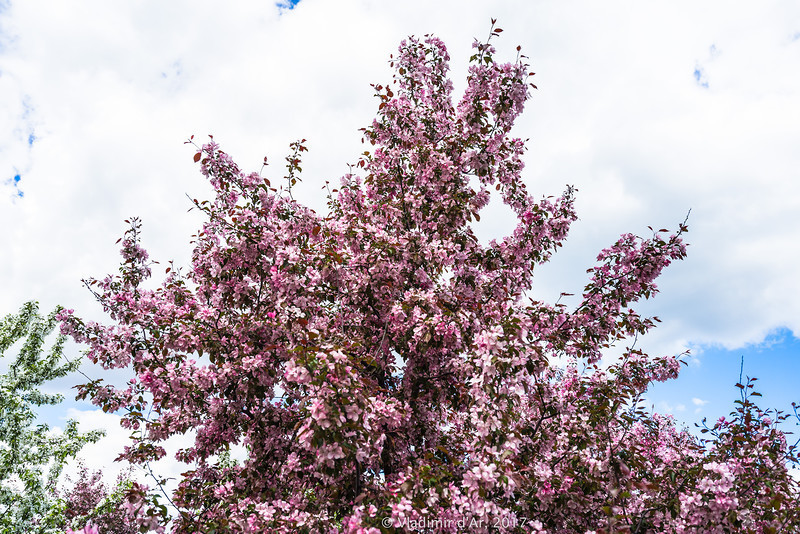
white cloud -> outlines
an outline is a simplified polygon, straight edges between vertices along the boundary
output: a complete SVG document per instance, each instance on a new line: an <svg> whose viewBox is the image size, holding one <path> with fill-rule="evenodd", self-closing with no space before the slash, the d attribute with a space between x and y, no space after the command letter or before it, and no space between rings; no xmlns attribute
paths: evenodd
<svg viewBox="0 0 800 534"><path fill-rule="evenodd" d="M696 397L693 397L691 400L692 402L696 407L694 411L695 414L698 414L702 412L702 410L703 406L704 406L710 402L708 400L704 400Z"/></svg>
<svg viewBox="0 0 800 534"><path fill-rule="evenodd" d="M657 413L676 416L675 415L685 412L686 408L685 404L681 403L674 405L668 402L664 401L659 401L655 406Z"/></svg>

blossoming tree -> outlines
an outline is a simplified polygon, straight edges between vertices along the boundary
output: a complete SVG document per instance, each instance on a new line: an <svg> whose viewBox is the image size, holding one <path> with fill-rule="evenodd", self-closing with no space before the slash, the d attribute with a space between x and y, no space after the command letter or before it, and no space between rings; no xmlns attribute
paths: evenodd
<svg viewBox="0 0 800 534"><path fill-rule="evenodd" d="M329 195L328 214L318 214L292 199L291 188L299 178L303 141L292 144L285 186L277 188L258 173L245 173L212 141L199 147L195 158L216 192L215 199L193 202L208 218L195 238L190 269L167 268L161 285L146 285L154 267L140 243L140 222L133 218L123 240L120 274L86 282L111 317L109 325L83 321L70 312L62 313L63 331L88 346L88 357L106 368L130 368L136 376L122 389L94 380L80 390L105 410L123 412L123 425L137 432L120 457L143 464L164 457L163 440L191 432L192 444L176 455L189 465L171 499L174 532L382 532L399 531L474 532L781 532L798 525L798 488L786 468L795 458L781 431L745 397L733 418L716 423L709 441L698 441L667 418L645 412L638 400L651 383L677 377L680 363L674 356L650 356L630 347L611 365L598 365L607 348L648 331L655 323L630 307L656 293L655 279L668 264L685 256L684 227L642 238L627 233L600 254L576 307L530 300L534 270L560 248L575 217L571 187L557 198L534 199L522 181L524 143L510 132L529 95L529 69L521 55L512 63L498 63L490 41L475 43L464 96L454 105L445 45L434 37L404 40L393 60L394 83L374 86L379 103L376 120L363 133L369 149ZM517 227L504 239L481 245L471 227L494 193L517 215ZM223 458L233 445L245 447L243 462Z"/></svg>

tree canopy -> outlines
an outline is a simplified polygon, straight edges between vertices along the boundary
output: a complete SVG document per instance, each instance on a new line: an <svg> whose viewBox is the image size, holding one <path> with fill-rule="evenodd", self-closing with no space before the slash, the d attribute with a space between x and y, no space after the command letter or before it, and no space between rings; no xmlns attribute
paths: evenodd
<svg viewBox="0 0 800 534"><path fill-rule="evenodd" d="M640 399L651 383L678 376L679 355L648 355L627 342L648 332L658 320L640 316L632 306L658 292L655 281L666 266L685 257L685 223L643 238L628 233L600 252L576 306L530 299L535 269L561 247L576 216L571 186L558 197L534 198L523 181L525 143L510 132L530 95L532 73L518 47L515 62L497 62L491 40L475 42L464 95L454 103L446 47L435 36L404 40L390 63L396 72L391 84L373 86L378 102L377 118L363 131L366 150L338 188L329 189L328 213L319 214L293 199L292 188L300 178L304 141L292 143L284 182L279 187L259 173L244 173L213 139L198 148L195 160L215 190L215 198L192 202L207 218L194 239L193 263L186 270L168 266L156 287L148 283L155 267L141 243L141 222L134 218L121 242L122 261L118 275L85 281L109 315L108 325L83 321L70 311L61 312L62 331L88 346L88 358L106 368L130 368L136 377L120 389L97 379L82 386L80 393L107 411L119 411L134 438L121 457L145 465L166 455L162 442L175 435L192 435L192 444L176 454L188 466L161 517L176 532L717 532L787 532L799 525L798 486L786 467L797 458L776 423L744 396L731 418L715 422L708 440L698 440L667 417L646 412ZM481 245L472 227L493 193L516 215L517 225L507 237ZM620 345L622 355L612 362L600 362L610 347ZM232 461L227 454L236 445L246 449L244 461Z"/></svg>

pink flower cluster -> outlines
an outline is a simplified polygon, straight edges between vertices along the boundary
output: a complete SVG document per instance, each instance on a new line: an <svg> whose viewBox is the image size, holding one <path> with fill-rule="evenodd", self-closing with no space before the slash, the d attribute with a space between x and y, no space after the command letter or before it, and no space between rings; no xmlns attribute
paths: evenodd
<svg viewBox="0 0 800 534"><path fill-rule="evenodd" d="M651 383L677 377L680 361L672 356L652 357L630 346L613 366L598 365L608 348L648 331L656 320L639 316L632 305L657 293L655 280L667 265L686 256L682 224L676 233L657 232L645 239L628 234L600 253L577 306L529 300L534 270L560 248L575 217L572 187L558 198L534 199L522 181L524 143L510 132L529 95L529 70L523 55L510 63L497 62L490 42L476 42L463 98L454 105L445 44L430 36L405 40L391 65L397 70L392 84L374 86L379 105L376 119L363 133L369 149L330 195L327 215L320 215L291 198L305 145L296 142L288 162L287 187L277 188L259 174L245 173L213 141L199 148L197 158L217 197L193 203L208 218L195 237L191 269L167 268L160 288L144 288L153 267L140 245L140 222L134 219L122 242L121 275L86 282L112 318L110 325L87 323L64 312L62 331L88 346L89 358L107 368L130 368L137 377L121 390L93 380L80 391L106 410L122 412L125 427L141 429L121 456L142 464L161 458L165 439L192 432L195 440L176 457L189 464L173 496L172 532L386 532L385 522L437 521L444 533L466 523L473 532L788 532L800 524L797 484L786 469L795 456L780 432L743 401L733 423L718 422L711 441L698 441L670 419L646 412L639 401ZM482 246L471 225L494 192L517 214L517 224L508 237ZM237 444L247 451L241 463L221 459Z"/></svg>

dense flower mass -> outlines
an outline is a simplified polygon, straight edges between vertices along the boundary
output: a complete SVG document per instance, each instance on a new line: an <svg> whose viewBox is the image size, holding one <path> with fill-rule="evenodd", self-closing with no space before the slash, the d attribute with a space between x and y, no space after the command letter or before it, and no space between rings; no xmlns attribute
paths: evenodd
<svg viewBox="0 0 800 534"><path fill-rule="evenodd" d="M199 148L195 159L216 191L215 199L193 202L208 218L197 236L190 270L168 268L159 288L144 287L153 267L140 243L140 223L134 218L123 240L120 274L86 282L112 319L108 325L84 322L69 312L62 313L63 331L88 346L88 357L106 368L131 368L136 376L122 389L95 380L81 390L105 410L123 412L123 424L137 432L121 457L137 464L164 457L163 440L192 431L193 443L176 456L189 465L172 497L172 532L640 532L788 532L800 523L797 485L786 469L794 454L781 431L744 397L733 419L716 424L710 441L698 441L667 418L645 412L638 401L651 383L677 377L679 362L674 356L650 356L631 346L613 365L598 365L607 348L647 332L655 323L630 307L657 292L655 280L667 265L685 257L684 226L643 238L627 234L599 254L577 307L530 300L534 270L560 248L576 218L571 187L558 197L535 200L522 181L524 143L509 133L529 96L530 74L523 55L511 63L496 63L491 42L476 42L463 98L454 105L445 44L431 36L405 39L393 60L394 83L374 86L379 105L376 119L363 133L369 149L329 195L329 212L323 216L293 200L291 188L299 178L303 141L292 144L286 187L277 188L257 173L245 174L213 140ZM495 193L518 217L509 237L482 245L471 226ZM227 452L237 444L247 451L243 462L229 459Z"/></svg>

